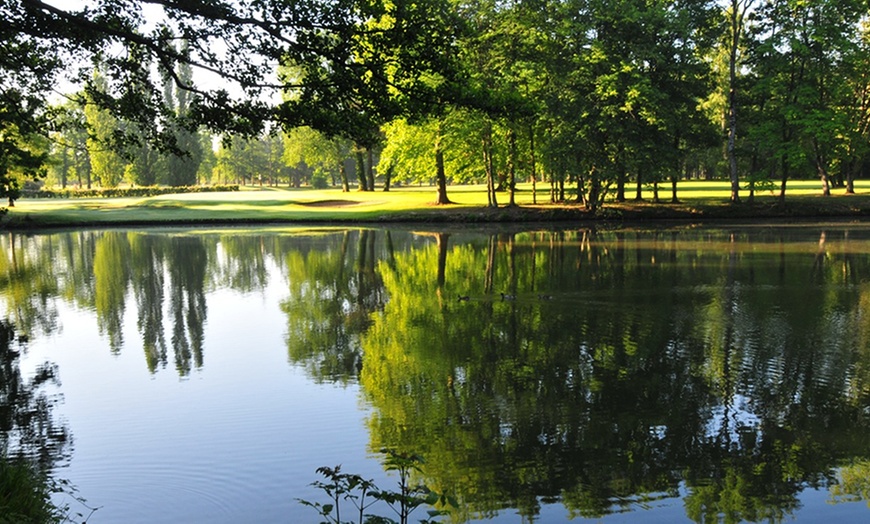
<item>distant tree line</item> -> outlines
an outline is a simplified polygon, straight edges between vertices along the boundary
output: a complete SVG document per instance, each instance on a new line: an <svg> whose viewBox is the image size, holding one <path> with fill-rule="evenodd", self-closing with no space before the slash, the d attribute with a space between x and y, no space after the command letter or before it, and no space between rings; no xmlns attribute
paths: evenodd
<svg viewBox="0 0 870 524"><path fill-rule="evenodd" d="M440 203L447 203L449 182L487 183L490 205L511 204L517 182L531 181L536 200L577 201L594 210L607 197L626 201L650 187L678 199L677 182L693 178L730 179L732 202L762 190L777 190L784 199L789 179L817 178L823 195L840 186L848 193L870 165L870 30L866 0L663 0L519 0L506 2L439 0L380 2L280 1L235 4L219 0L144 2L85 2L82 8L57 7L37 0L17 0L1 4L3 55L0 88L0 180L6 195L14 196L24 178L50 169L50 183L79 185L232 183L375 189L376 180L385 189L396 183L435 183ZM80 89L61 107L47 102L58 78L71 78Z"/></svg>

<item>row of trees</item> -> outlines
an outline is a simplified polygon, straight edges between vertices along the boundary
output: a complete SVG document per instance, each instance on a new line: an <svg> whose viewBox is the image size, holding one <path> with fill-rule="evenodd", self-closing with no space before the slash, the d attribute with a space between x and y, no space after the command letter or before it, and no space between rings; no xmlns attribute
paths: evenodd
<svg viewBox="0 0 870 524"><path fill-rule="evenodd" d="M8 20L9 55L23 59L1 65L25 78L61 71L61 56L98 58L103 75L80 75L85 94L76 101L85 103L93 172L112 162L94 151L122 136L144 148L127 168L129 181L174 183L210 149L196 135L201 128L243 141L282 142L282 162L272 161L257 174L246 175L229 160L219 176L323 182L331 178L349 190L348 166L356 171L360 190L373 190L376 172L388 189L392 180L437 181L439 202L448 202L447 181L487 181L491 205L498 205L498 189L512 190L519 179L549 182L551 200L575 198L595 209L609 193L624 201L632 187L670 183L676 200L676 182L686 177L730 177L734 202L746 186L750 194L777 183L783 198L789 178L817 176L825 195L837 184L852 192L852 182L866 170L870 156L870 82L866 74L870 58L865 0L732 0L726 5L706 0L517 0L508 2L441 0L418 2L308 2L301 11L296 3L277 0L237 6L214 0L161 2L161 15L144 16L139 1L118 10L114 0L79 10L57 8L36 0L19 0L0 7ZM1 111L5 138L20 153L34 150L23 137L57 123L32 96L22 112ZM13 100L46 88L44 82L3 81L4 99ZM6 153L3 164L32 171L34 158ZM196 85L196 73L218 75L227 83L211 89ZM165 174L154 174L153 148L167 153ZM99 179L111 182L124 171L117 164ZM270 124L282 139L261 138ZM241 95L233 98L225 86L232 85ZM157 29L145 30L157 17Z"/></svg>
<svg viewBox="0 0 870 524"><path fill-rule="evenodd" d="M355 149L348 141L331 139L307 127L292 130L289 134L270 132L254 138L232 137L226 141L219 141L205 131L192 132L180 131L178 136L180 151L162 151L147 141L131 140L120 150L112 145L113 138L125 132L126 123L116 119L107 111L88 104L83 112L76 104L69 103L56 109L65 121L63 128L42 144L48 148L44 182L48 187L115 187L123 183L138 186L164 185L173 186L187 186L199 184L252 184L274 186L285 184L292 187L307 185L322 188L339 185L349 190L351 182L356 183L358 166L351 159ZM374 188L374 171L369 169L372 179L368 186ZM359 180L360 187L366 187L367 180Z"/></svg>

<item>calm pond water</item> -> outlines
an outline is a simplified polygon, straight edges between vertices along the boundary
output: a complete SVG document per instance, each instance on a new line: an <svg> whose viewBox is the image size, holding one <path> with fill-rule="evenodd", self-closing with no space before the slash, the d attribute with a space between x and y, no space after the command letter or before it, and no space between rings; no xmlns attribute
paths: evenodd
<svg viewBox="0 0 870 524"><path fill-rule="evenodd" d="M96 509L90 523L221 522L319 522L319 514L299 501L330 502L313 485L319 467L341 465L343 472L360 474L384 489L397 490L398 476L385 470L384 448L425 459L414 479L458 503L440 522L693 522L868 521L870 488L870 225L825 224L812 226L688 227L631 229L445 230L307 228L110 230L3 235L0 260L0 446L38 456ZM73 510L88 516L90 509L62 494ZM369 511L396 518L382 501ZM418 508L411 521L427 516Z"/></svg>

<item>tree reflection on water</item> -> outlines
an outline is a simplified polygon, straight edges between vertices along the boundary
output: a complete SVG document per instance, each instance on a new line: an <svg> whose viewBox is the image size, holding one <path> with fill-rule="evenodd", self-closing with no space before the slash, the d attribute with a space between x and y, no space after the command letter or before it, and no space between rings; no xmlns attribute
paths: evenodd
<svg viewBox="0 0 870 524"><path fill-rule="evenodd" d="M288 357L319 382L359 382L370 405L370 450L388 448L426 457L424 482L435 491L455 493L460 503L450 516L458 522L514 508L531 521L547 502L560 501L573 516L597 517L680 496L686 515L694 521L785 521L799 506L805 488L829 488L834 501L866 498L870 426L870 241L866 231L845 229L679 229L643 231L586 229L478 234L461 231L350 230L272 234L230 232L201 235L106 231L11 237L0 246L6 253L0 284L16 324L33 333L53 330L56 298L92 305L113 351L122 351L121 323L127 307L135 307L148 369L154 374L171 363L182 377L203 366L209 352L202 339L210 290L222 287L255 291L279 276L287 281L287 296L281 301Z"/></svg>

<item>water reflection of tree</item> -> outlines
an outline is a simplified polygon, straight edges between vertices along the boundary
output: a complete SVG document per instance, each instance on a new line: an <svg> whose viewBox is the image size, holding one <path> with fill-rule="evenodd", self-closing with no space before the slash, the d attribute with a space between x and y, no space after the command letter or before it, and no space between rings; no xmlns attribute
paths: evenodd
<svg viewBox="0 0 870 524"><path fill-rule="evenodd" d="M287 344L290 360L305 364L310 374L317 380L345 380L356 377L361 365L359 338L370 326L370 314L382 307L385 297L379 275L375 270L378 262L392 260L392 236L383 232L384 242L379 242L379 233L371 230L358 230L324 236L320 249L307 251L293 250L286 253L285 260L290 289L289 297L281 303L281 310L288 315Z"/></svg>
<svg viewBox="0 0 870 524"><path fill-rule="evenodd" d="M214 279L232 289L244 292L250 292L262 290L268 282L267 257L272 253L273 245L269 240L273 238L265 235L237 235L221 235L220 240L222 255L221 259L210 265L210 272L215 274Z"/></svg>
<svg viewBox="0 0 870 524"><path fill-rule="evenodd" d="M7 234L4 242L0 242L0 289L4 290L7 306L7 313L18 328L19 332L30 334L53 332L57 326L57 310L52 301L60 291L60 282L52 272L45 270L46 265L51 265L58 251L51 240L41 237L30 240L26 237Z"/></svg>
<svg viewBox="0 0 870 524"><path fill-rule="evenodd" d="M89 231L0 238L0 286L9 310L29 334L57 329L55 299L96 310L101 328L118 351L126 297L133 296L149 370L167 364L167 340L180 374L202 364L206 289L217 284L250 292L267 283L270 256L286 274L290 293L280 306L287 315L287 347L291 361L304 363L316 380L361 380L375 409L371 421L373 450L386 446L426 455L427 482L437 489L456 489L465 503L458 519L511 506L533 519L542 502L559 499L573 515L597 516L656 497L674 497L684 485L686 514L699 522L721 514L730 519L779 520L795 507L800 488L829 483L837 461L866 454L870 389L870 260L863 243L834 230L797 242L781 232L767 232L766 243L754 244L740 231L563 231L467 237L461 233L417 235L360 230L310 236L178 235ZM503 302L500 291L517 297Z"/></svg>
<svg viewBox="0 0 870 524"><path fill-rule="evenodd" d="M19 457L37 461L40 467L47 471L66 456L71 439L67 426L55 418L53 408L56 400L45 387L57 381L57 368L48 362L38 367L30 378L24 379L17 362L23 346L16 344L15 327L8 321L3 319L0 323L0 459Z"/></svg>
<svg viewBox="0 0 870 524"><path fill-rule="evenodd" d="M130 269L132 260L129 241L122 232L110 231L102 235L96 244L93 265L93 271L95 282L95 302L98 324L100 331L108 336L110 347L113 352L119 352L123 345L123 319L125 308L127 291L130 283L131 273Z"/></svg>
<svg viewBox="0 0 870 524"><path fill-rule="evenodd" d="M797 505L796 495L804 486L825 485L837 460L866 452L867 419L855 398L842 395L857 378L853 372L867 346L840 341L831 330L841 316L854 319L863 298L855 290L811 285L813 257L797 251L784 252L789 293L781 298L771 284L784 276L780 264L759 263L737 236L711 250L677 249L672 233L647 235L628 252L623 234L579 232L548 243L546 235L498 238L486 245L458 244L445 254L446 239L425 249L399 254L391 266L380 268L390 299L363 339L364 356L361 380L376 410L371 420L373 450L385 445L422 453L427 457L427 481L436 489L455 489L463 498L463 510L487 514L510 505L532 519L542 501L560 499L571 513L595 517L650 497L675 496L682 481L687 482L686 512L697 521L724 514L729 519L780 520ZM501 301L492 290L509 290L517 300ZM443 299L471 294L469 301ZM538 295L557 291L554 301Z"/></svg>
<svg viewBox="0 0 870 524"><path fill-rule="evenodd" d="M176 368L180 375L190 374L191 364L197 368L203 366L203 349L204 329L207 313L205 293L206 272L208 257L202 238L194 236L177 236L171 238L167 259L169 271L169 304L172 327L171 343L173 348Z"/></svg>
<svg viewBox="0 0 870 524"><path fill-rule="evenodd" d="M141 232L90 231L33 236L11 236L0 247L6 256L0 258L0 286L7 301L7 309L26 333L51 333L58 328L55 300L63 299L96 312L98 329L107 337L111 351L120 352L124 344L124 318L131 292L137 309L137 326L142 339L146 363L151 373L167 363L167 338L171 341L179 374L189 373L192 367L202 366L203 357L203 332L206 315L205 290L208 261L215 259L217 237L166 235ZM165 309L168 303L168 319Z"/></svg>
<svg viewBox="0 0 870 524"><path fill-rule="evenodd" d="M165 292L165 243L160 236L142 234L130 234L129 238L131 246L131 261L135 261L131 266L134 294L138 311L137 324L142 340L147 367L152 374L162 365L166 365L167 359L166 338L164 334L164 316L163 312Z"/></svg>

